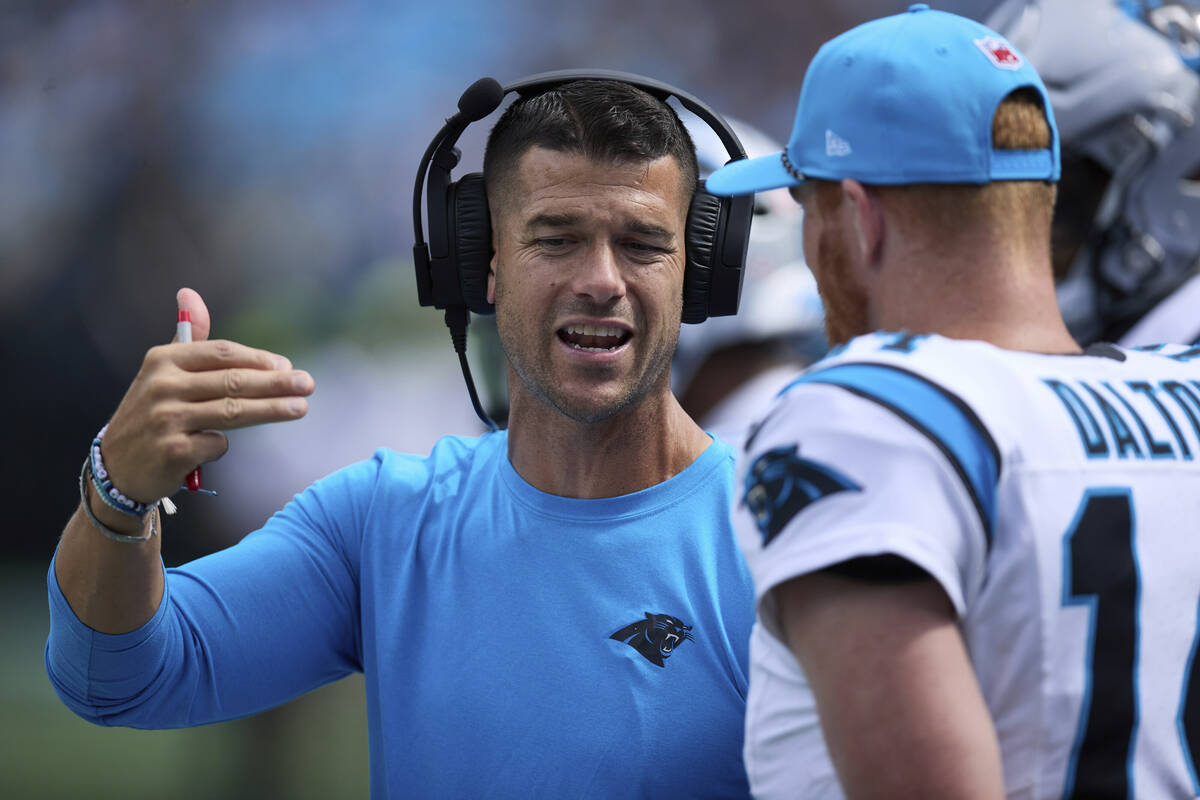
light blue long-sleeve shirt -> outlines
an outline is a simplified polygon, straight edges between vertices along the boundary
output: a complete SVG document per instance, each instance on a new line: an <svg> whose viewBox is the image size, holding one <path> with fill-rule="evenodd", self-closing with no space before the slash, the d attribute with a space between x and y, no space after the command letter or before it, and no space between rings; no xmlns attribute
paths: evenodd
<svg viewBox="0 0 1200 800"><path fill-rule="evenodd" d="M46 650L46 670L64 703L96 724L160 729L201 724L252 714L360 669L366 676L372 795L378 797L727 797L748 795L741 754L753 592L729 523L733 452L717 441L681 474L646 490L615 498L584 500L543 494L521 479L508 460L505 433L474 439L447 437L425 458L385 451L317 482L237 545L167 572L163 601L152 619L134 632L112 636L89 630L70 610L50 568L51 631Z"/></svg>

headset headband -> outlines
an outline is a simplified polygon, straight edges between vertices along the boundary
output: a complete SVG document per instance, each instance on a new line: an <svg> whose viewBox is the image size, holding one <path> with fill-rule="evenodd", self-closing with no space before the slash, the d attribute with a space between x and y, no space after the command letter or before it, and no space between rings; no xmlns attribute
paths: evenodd
<svg viewBox="0 0 1200 800"><path fill-rule="evenodd" d="M736 133L722 117L697 97L673 86L644 76L619 71L598 69L594 70L561 70L534 74L503 87L492 77L478 79L462 93L458 103L459 112L450 117L429 144L418 166L413 197L414 256L419 305L445 308L452 304L435 300L435 294L442 297L442 292L435 292L431 272L431 258L440 259L447 257L448 237L443 227L444 218L430 214L430 241L436 249L432 253L425 240L421 212L421 198L427 175L436 169L443 172L444 181L430 182L430 206L444 202L444 192L449 183L449 172L457 165L461 155L454 145L469 124L487 116L497 109L508 94L516 93L522 97L528 97L576 80L613 80L634 86L665 102L670 97L675 97L682 106L698 116L717 134L732 160L746 158L746 153Z"/></svg>
<svg viewBox="0 0 1200 800"><path fill-rule="evenodd" d="M746 154L736 134L720 115L697 97L663 82L635 74L612 70L561 70L535 74L504 87L505 95L515 92L524 97L540 93L556 86L576 80L612 80L632 85L665 102L670 97L675 97L681 105L698 116L717 133L732 160L746 158Z"/></svg>

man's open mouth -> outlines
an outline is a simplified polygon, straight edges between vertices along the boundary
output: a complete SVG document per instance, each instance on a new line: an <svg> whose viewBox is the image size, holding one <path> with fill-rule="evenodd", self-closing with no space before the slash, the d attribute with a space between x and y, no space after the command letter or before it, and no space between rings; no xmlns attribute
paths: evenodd
<svg viewBox="0 0 1200 800"><path fill-rule="evenodd" d="M557 331L559 338L565 343L576 349L592 352L603 352L610 351L624 344L630 337L630 332L614 326L594 325L584 324L580 325L570 325Z"/></svg>

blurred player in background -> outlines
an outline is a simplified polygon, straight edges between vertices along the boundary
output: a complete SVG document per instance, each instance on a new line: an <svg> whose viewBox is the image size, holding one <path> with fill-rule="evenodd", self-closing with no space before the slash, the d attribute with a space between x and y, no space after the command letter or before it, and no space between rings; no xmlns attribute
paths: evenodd
<svg viewBox="0 0 1200 800"><path fill-rule="evenodd" d="M822 46L804 77L792 136L782 154L731 163L708 178L709 192L741 195L787 185L805 210L805 254L822 291L832 352L790 385L751 433L739 462L738 532L760 596L748 705L746 759L753 793L760 798L1107 798L1196 796L1200 748L1200 618L1200 347L1168 344L1148 353L1101 343L1081 352L1058 309L1049 248L1059 143L1045 85L1016 48L982 24L916 4L904 13L860 25Z"/></svg>
<svg viewBox="0 0 1200 800"><path fill-rule="evenodd" d="M1173 3L1110 0L1082 3L1072 0L1006 0L988 18L987 25L1006 34L1045 78L1062 140L1062 172L1054 228L1054 257L1061 307L1074 335L1084 344L1102 339L1132 346L1168 342L1200 342L1200 73L1200 30L1196 9Z"/></svg>
<svg viewBox="0 0 1200 800"><path fill-rule="evenodd" d="M813 276L805 262L802 241L803 212L782 188L757 194L740 307L736 316L712 318L701 325L682 325L671 380L682 405L701 426L738 447L748 424L760 415L798 369L818 359L825 351L824 314ZM726 163L729 158L714 133L702 124L688 124L696 145L701 175L705 177ZM781 145L748 124L736 120L732 123L750 158L780 151Z"/></svg>

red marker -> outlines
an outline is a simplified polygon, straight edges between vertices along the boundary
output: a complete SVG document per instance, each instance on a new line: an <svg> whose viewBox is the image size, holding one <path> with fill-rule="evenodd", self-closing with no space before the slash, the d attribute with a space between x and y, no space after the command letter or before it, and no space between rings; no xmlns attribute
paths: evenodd
<svg viewBox="0 0 1200 800"><path fill-rule="evenodd" d="M192 339L190 312L186 310L179 310L177 317L177 341L191 343ZM201 468L198 466L187 475L186 482L186 487L190 492L202 491L202 477Z"/></svg>

